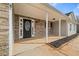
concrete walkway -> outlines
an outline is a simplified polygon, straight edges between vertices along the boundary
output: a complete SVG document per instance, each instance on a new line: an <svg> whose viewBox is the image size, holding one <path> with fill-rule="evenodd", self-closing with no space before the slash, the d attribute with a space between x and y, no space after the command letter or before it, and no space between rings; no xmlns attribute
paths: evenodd
<svg viewBox="0 0 79 59"><path fill-rule="evenodd" d="M19 43L15 44L13 51L13 55L22 56L76 56L74 55L79 56L79 36L70 41L66 44L65 45L60 47L61 48L55 49L57 48L53 48L46 44L23 44Z"/></svg>
<svg viewBox="0 0 79 59"><path fill-rule="evenodd" d="M69 42L68 43L68 44L62 47L60 47L62 48L58 50L61 52L62 52L67 55L74 56L79 56L79 36L75 38Z"/></svg>

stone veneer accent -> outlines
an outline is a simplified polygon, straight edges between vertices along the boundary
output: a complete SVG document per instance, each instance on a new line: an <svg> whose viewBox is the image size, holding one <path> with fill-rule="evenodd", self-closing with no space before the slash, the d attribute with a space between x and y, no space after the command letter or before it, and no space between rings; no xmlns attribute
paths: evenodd
<svg viewBox="0 0 79 59"><path fill-rule="evenodd" d="M46 31L45 25L45 21L41 20L37 20L36 22L35 20L35 37L39 38L40 37L45 37Z"/></svg>
<svg viewBox="0 0 79 59"><path fill-rule="evenodd" d="M6 4L0 3L0 56L5 56L9 55L9 52L8 45L9 47L8 42L8 30L9 32L8 26L9 28L8 24L9 20L8 22L8 8L9 10L8 4Z"/></svg>
<svg viewBox="0 0 79 59"><path fill-rule="evenodd" d="M37 38L41 37L39 38L44 37L45 37L45 21L41 20L35 20L35 37ZM14 15L14 36L15 40L19 39L19 16L18 15Z"/></svg>
<svg viewBox="0 0 79 59"><path fill-rule="evenodd" d="M19 16L14 15L13 23L14 25L14 38L15 40L19 39Z"/></svg>

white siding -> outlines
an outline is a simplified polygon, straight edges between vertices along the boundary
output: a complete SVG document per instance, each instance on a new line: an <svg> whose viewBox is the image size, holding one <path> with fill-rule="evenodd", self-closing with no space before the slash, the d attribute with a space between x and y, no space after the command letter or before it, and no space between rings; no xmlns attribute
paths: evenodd
<svg viewBox="0 0 79 59"><path fill-rule="evenodd" d="M61 35L63 36L67 36L67 25L66 21L62 20L61 23Z"/></svg>
<svg viewBox="0 0 79 59"><path fill-rule="evenodd" d="M75 34L76 34L76 24L72 23L68 23L67 26L68 24L68 36ZM70 29L71 26L71 31Z"/></svg>

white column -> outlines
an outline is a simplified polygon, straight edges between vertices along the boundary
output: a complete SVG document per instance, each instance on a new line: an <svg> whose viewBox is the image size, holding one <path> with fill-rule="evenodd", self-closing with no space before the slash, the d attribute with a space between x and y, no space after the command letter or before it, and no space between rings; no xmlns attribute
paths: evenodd
<svg viewBox="0 0 79 59"><path fill-rule="evenodd" d="M59 19L59 36L61 36L61 19Z"/></svg>
<svg viewBox="0 0 79 59"><path fill-rule="evenodd" d="M46 43L48 43L48 13L46 13Z"/></svg>
<svg viewBox="0 0 79 59"><path fill-rule="evenodd" d="M9 56L13 55L12 54L12 50L13 42L13 26L12 13L12 3L10 3L9 6Z"/></svg>

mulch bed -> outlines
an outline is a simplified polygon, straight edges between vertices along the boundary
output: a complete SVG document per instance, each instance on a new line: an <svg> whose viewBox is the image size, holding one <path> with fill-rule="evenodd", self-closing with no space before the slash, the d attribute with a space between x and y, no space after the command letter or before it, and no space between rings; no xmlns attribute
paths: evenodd
<svg viewBox="0 0 79 59"><path fill-rule="evenodd" d="M78 34L74 34L74 35L69 36L55 41L49 43L47 44L53 47L54 45L55 48L59 48L59 47L67 42L68 42L74 38L77 37Z"/></svg>

